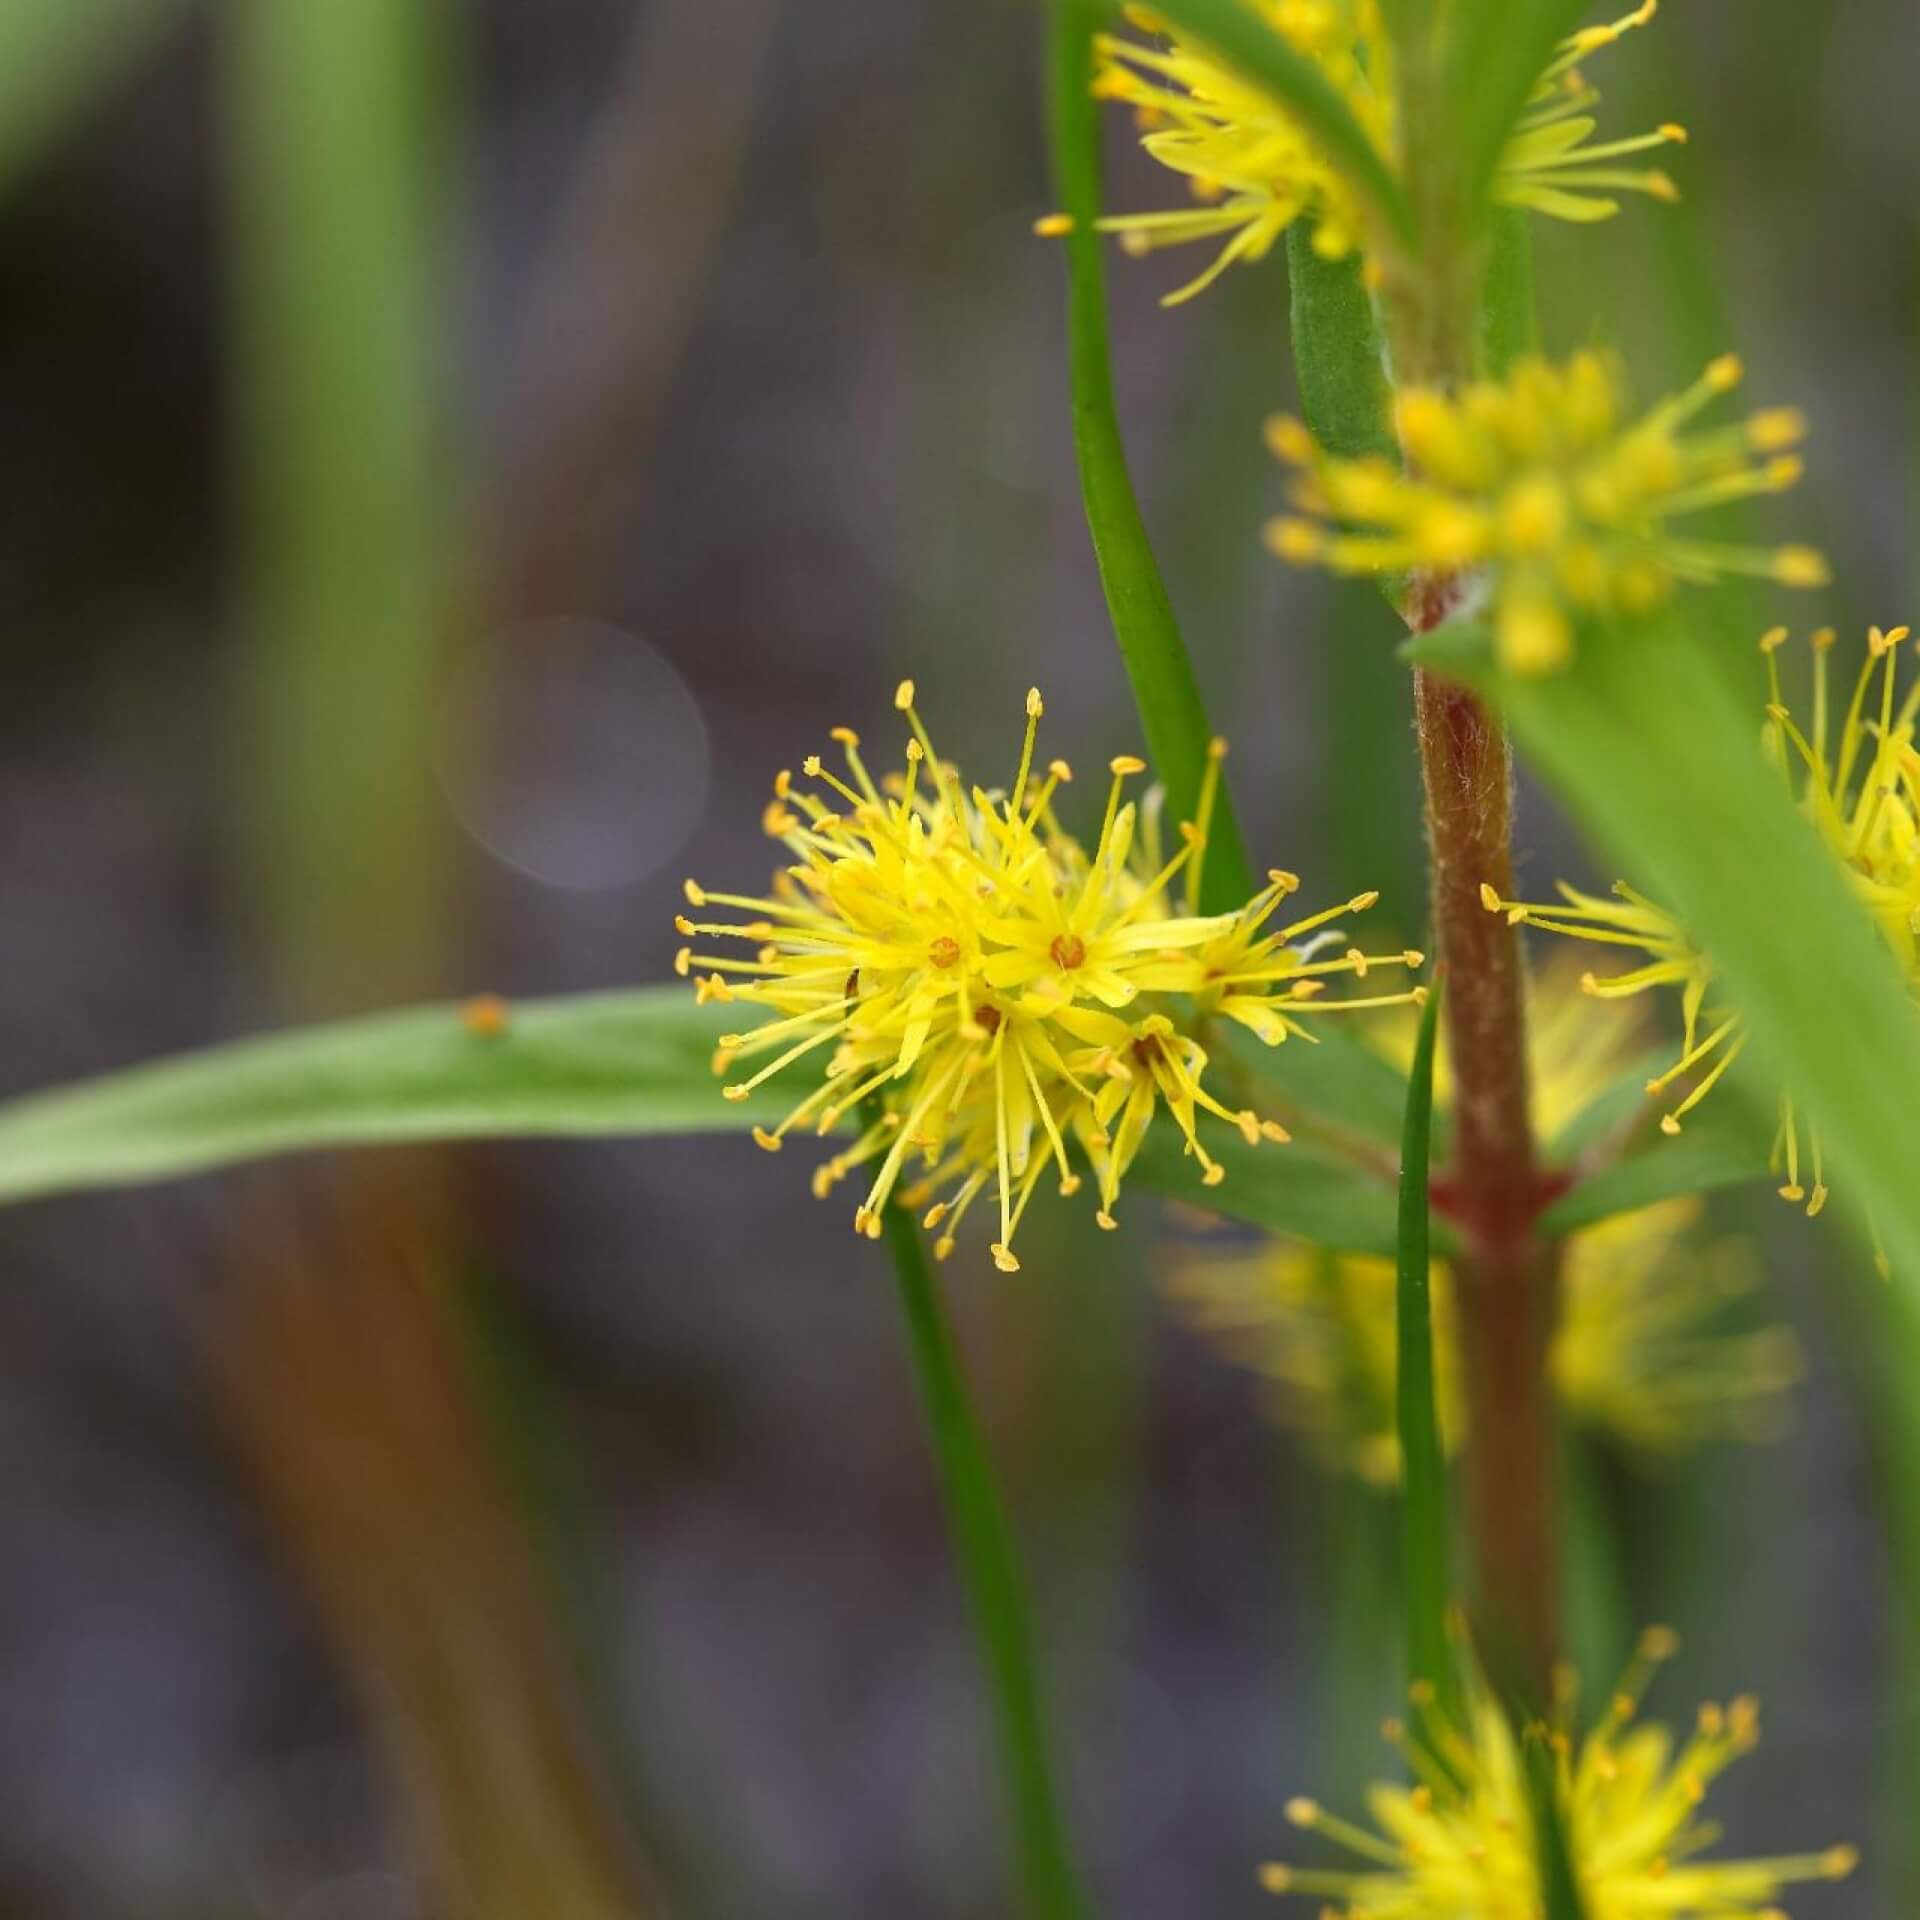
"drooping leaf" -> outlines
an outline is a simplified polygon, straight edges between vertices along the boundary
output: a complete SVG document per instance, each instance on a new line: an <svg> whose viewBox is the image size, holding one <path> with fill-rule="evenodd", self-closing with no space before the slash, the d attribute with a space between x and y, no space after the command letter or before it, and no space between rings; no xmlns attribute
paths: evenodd
<svg viewBox="0 0 1920 1920"><path fill-rule="evenodd" d="M501 1032L476 1031L457 1004L427 1006L237 1042L0 1103L0 1204L63 1191L152 1181L293 1151L482 1137L639 1135L739 1129L776 1118L791 1103L775 1091L737 1104L722 1099L710 1061L727 1009L697 1006L686 988L656 988L524 1002L509 1009Z"/></svg>

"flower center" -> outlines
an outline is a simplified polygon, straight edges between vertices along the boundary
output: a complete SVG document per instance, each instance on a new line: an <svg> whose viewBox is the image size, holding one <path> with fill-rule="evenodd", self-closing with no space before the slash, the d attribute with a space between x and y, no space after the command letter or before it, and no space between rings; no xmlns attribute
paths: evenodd
<svg viewBox="0 0 1920 1920"><path fill-rule="evenodd" d="M998 1008L991 1006L982 1006L976 1010L974 1016L975 1022L984 1032L991 1034L997 1031L1002 1023L1004 1017Z"/></svg>
<svg viewBox="0 0 1920 1920"><path fill-rule="evenodd" d="M1062 971L1071 971L1080 967L1086 959L1086 949L1083 940L1077 935L1068 933L1056 936L1051 943L1049 953L1056 964Z"/></svg>
<svg viewBox="0 0 1920 1920"><path fill-rule="evenodd" d="M957 940L949 935L940 935L929 944L928 957L933 967L943 970L952 968L961 958L961 948Z"/></svg>

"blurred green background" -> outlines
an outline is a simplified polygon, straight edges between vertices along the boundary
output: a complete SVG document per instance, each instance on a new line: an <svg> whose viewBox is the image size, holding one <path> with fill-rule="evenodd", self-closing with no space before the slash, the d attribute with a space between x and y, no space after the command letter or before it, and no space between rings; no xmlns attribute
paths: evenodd
<svg viewBox="0 0 1920 1920"><path fill-rule="evenodd" d="M758 884L765 785L843 722L888 739L893 683L911 673L941 746L977 770L1012 761L1026 685L1045 687L1049 748L1086 763L1138 745L1087 549L1067 431L1059 260L1029 229L1046 207L1037 13L1023 0L862 8L744 0L0 0L0 639L9 669L0 778L0 1087L15 1092L288 1019L440 991L558 992L665 976L681 874ZM1005 1911L973 1666L882 1267L786 1161L729 1140L361 1158L0 1215L0 1915L392 1920L433 1912L980 1917ZM1380 1516L1263 1421L1257 1387L1160 1310L1148 1205L1113 1239L1062 1208L1032 1221L1015 1281L965 1247L945 1271L1028 1552L1072 1809L1108 1916L1272 1912L1252 1880L1292 1791L1350 1795L1373 1763L1395 1662L1372 1629ZM1678 0L1593 72L1620 127L1684 120L1683 205L1537 235L1548 342L1621 341L1650 393L1737 345L1758 398L1805 404L1816 430L1793 524L1835 555L1842 630L1912 616L1920 154L1909 128L1920 14L1900 1ZM1377 595L1280 572L1255 537L1281 490L1257 423L1291 398L1283 265L1234 273L1191 308L1161 311L1180 259L1111 267L1122 408L1149 521L1218 723L1256 862L1300 871L1309 897L1375 886L1408 938L1422 922L1407 691ZM1788 1442L1599 1480L1626 1621L1671 1620L1687 1642L1654 1707L1758 1690L1769 1737L1715 1795L1740 1850L1858 1837L1866 1870L1799 1903L1808 1916L1893 1913L1887 1757L1920 1719L1894 1657L1872 1460L1821 1281L1851 1251L1761 1195L1718 1210L1756 1240L1813 1368ZM1531 787L1522 808L1523 891L1591 869ZM1113 203L1161 205L1168 189L1113 126Z"/></svg>

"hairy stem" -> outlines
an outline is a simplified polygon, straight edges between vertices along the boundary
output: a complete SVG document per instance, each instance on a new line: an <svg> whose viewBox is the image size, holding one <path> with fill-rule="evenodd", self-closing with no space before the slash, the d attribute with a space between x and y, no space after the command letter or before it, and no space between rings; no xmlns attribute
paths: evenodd
<svg viewBox="0 0 1920 1920"><path fill-rule="evenodd" d="M1075 1920L1085 1910L1052 1780L1025 1610L1009 1534L986 1451L966 1393L947 1319L932 1281L917 1223L903 1207L890 1203L884 1212L885 1230L951 1530L993 1704L1002 1777L1014 1823L1022 1910L1030 1920Z"/></svg>
<svg viewBox="0 0 1920 1920"><path fill-rule="evenodd" d="M1522 974L1515 932L1480 903L1483 882L1511 897L1511 763L1507 740L1497 718L1464 688L1422 671L1416 681L1416 720L1424 784L1436 942L1447 973L1447 1017L1455 1084L1453 1161L1435 1185L1435 1197L1460 1227L1466 1244L1458 1268L1459 1324L1467 1399L1466 1506L1474 1572L1473 1610L1481 1654L1501 1689L1543 1706L1559 1644L1553 1414L1546 1364L1558 1304L1555 1245L1537 1233L1537 1217L1551 1190L1538 1165L1530 1118ZM1415 592L1416 616L1435 624L1448 596Z"/></svg>

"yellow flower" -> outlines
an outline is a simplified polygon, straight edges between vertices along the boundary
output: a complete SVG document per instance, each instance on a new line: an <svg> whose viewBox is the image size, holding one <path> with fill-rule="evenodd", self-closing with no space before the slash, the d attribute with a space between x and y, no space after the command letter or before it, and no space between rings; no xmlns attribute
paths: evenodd
<svg viewBox="0 0 1920 1920"><path fill-rule="evenodd" d="M1898 653L1910 630L1872 628L1866 657L1835 735L1827 670L1833 630L1815 633L1811 728L1798 724L1782 695L1776 658L1787 631L1775 628L1762 639L1772 685L1763 745L1884 936L1920 1006L1920 755L1914 742L1920 721L1920 681L1898 693ZM1709 1009L1718 980L1716 967L1665 909L1620 883L1611 902L1560 885L1561 902L1545 906L1507 901L1483 886L1483 905L1516 923L1595 943L1639 948L1649 962L1632 972L1584 981L1588 992L1612 998L1671 984L1680 988L1684 1030L1682 1051L1670 1067L1647 1084L1655 1095L1696 1075L1684 1096L1659 1122L1672 1135L1731 1067L1746 1043L1745 1020L1731 1008ZM1783 1179L1779 1195L1816 1217L1829 1199L1820 1134L1801 1120L1790 1092L1782 1091L1770 1165ZM1870 695L1879 674L1877 714Z"/></svg>
<svg viewBox="0 0 1920 1920"><path fill-rule="evenodd" d="M1533 675L1563 667L1572 656L1575 622L1582 615L1645 614L1664 602L1678 584L1744 573L1803 588L1827 582L1824 558L1803 546L1757 549L1682 536L1669 523L1748 496L1784 491L1803 470L1792 448L1805 430L1793 409L1761 410L1735 426L1690 431L1694 418L1744 377L1732 355L1714 361L1691 388L1630 421L1623 371L1611 356L1587 350L1558 367L1537 359L1521 361L1503 381L1480 381L1452 395L1421 387L1402 387L1395 399L1395 422L1407 469L1380 455L1343 460L1324 454L1301 423L1282 417L1268 423L1269 447L1298 471L1293 498L1300 513L1269 522L1266 542L1285 561L1359 575L1408 570L1466 573L1484 569L1498 656L1508 670Z"/></svg>
<svg viewBox="0 0 1920 1920"><path fill-rule="evenodd" d="M1598 1721L1583 1737L1573 1731L1574 1687L1564 1675L1555 1726L1528 1731L1551 1746L1559 1812L1574 1878L1589 1920L1783 1920L1777 1899L1793 1883L1845 1878L1858 1863L1855 1848L1839 1845L1810 1854L1727 1860L1702 1858L1720 1833L1698 1810L1715 1777L1759 1742L1758 1706L1750 1697L1700 1708L1691 1735L1680 1741L1664 1726L1637 1721L1640 1699L1655 1668L1678 1644L1670 1631L1651 1629ZM1368 1796L1373 1828L1341 1820L1304 1797L1287 1803L1290 1823L1321 1835L1365 1864L1348 1870L1267 1865L1260 1876L1268 1891L1334 1901L1322 1914L1400 1920L1537 1920L1544 1903L1524 1748L1478 1675L1469 1675L1464 1728L1433 1720L1433 1751L1392 1722L1386 1730L1416 1776L1417 1785L1375 1784Z"/></svg>
<svg viewBox="0 0 1920 1920"><path fill-rule="evenodd" d="M1784 1327L1734 1334L1715 1325L1729 1302L1753 1289L1754 1271L1735 1244L1698 1245L1703 1203L1686 1196L1601 1222L1569 1237L1565 1248L1562 1311L1549 1362L1567 1415L1647 1456L1676 1453L1713 1440L1770 1438L1783 1425L1786 1392L1801 1373L1797 1343ZM1397 1483L1395 1269L1386 1259L1330 1252L1280 1237L1222 1253L1203 1246L1174 1265L1166 1281L1171 1298L1228 1354L1273 1383L1272 1410L1281 1422L1304 1432L1325 1465L1383 1487ZM1645 1023L1631 1000L1592 1005L1565 966L1549 969L1534 983L1529 1030L1534 1123L1547 1142L1618 1079L1642 1044ZM1438 1412L1442 1441L1453 1452L1466 1431L1450 1272L1440 1261L1432 1269ZM1373 1038L1403 1064L1411 1056L1414 1024L1396 1021ZM1436 1101L1448 1104L1452 1077L1443 1044L1436 1066Z"/></svg>
<svg viewBox="0 0 1920 1920"><path fill-rule="evenodd" d="M1276 1041L1300 1030L1291 1010L1308 1005L1330 974L1423 962L1413 953L1322 961L1284 943L1329 914L1267 936L1260 929L1293 883L1281 875L1241 914L1202 916L1193 909L1223 747L1213 755L1195 821L1181 825L1178 852L1162 857L1156 795L1139 807L1124 794L1141 761L1116 758L1099 838L1091 854L1059 825L1052 802L1071 774L1063 762L1034 766L1041 695L1028 694L1025 740L1011 789L969 789L935 751L906 682L895 700L910 729L904 774L876 784L849 729L834 730L848 767L844 778L810 756L803 786L782 771L763 824L790 854L765 896L714 892L688 880L687 903L745 917L676 921L683 935L745 943L751 957L682 949L675 963L703 1000L754 1003L774 1017L721 1039L715 1070L760 1062L723 1090L734 1101L810 1057L821 1071L779 1125L753 1134L771 1152L803 1121L824 1136L857 1110L861 1130L814 1173L822 1197L858 1168L872 1169L855 1228L874 1237L895 1190L943 1230L935 1251L950 1252L956 1227L981 1191L997 1186L1001 1228L992 1253L1003 1270L1018 1268L1011 1241L1036 1185L1050 1165L1066 1194L1079 1187L1070 1140L1096 1172L1102 1225L1110 1225L1120 1182L1159 1108L1170 1111L1210 1185L1222 1175L1196 1131L1202 1111L1233 1123L1250 1142L1286 1139L1278 1125L1225 1104L1202 1084L1208 1057L1195 1029L1213 1010L1232 1014ZM1414 997L1418 988L1353 1004Z"/></svg>
<svg viewBox="0 0 1920 1920"><path fill-rule="evenodd" d="M1192 298L1236 261L1260 261L1296 218L1312 218L1316 251L1337 259L1369 244L1365 210L1341 171L1280 103L1144 8L1130 8L1129 21L1156 43L1101 35L1095 93L1133 107L1146 152L1184 179L1194 204L1188 208L1101 219L1131 254L1207 239L1224 242L1207 269L1164 299L1169 306ZM1599 98L1577 70L1579 61L1654 17L1656 0L1611 25L1587 29L1564 42L1538 83L1493 182L1497 202L1585 223L1617 214L1621 190L1672 200L1676 190L1664 172L1620 167L1629 156L1686 139L1683 129L1671 125L1635 138L1600 143L1590 111ZM1376 0L1254 0L1255 9L1290 50L1316 64L1392 172L1400 172L1399 108L1392 53ZM1039 224L1042 232L1066 231L1056 216Z"/></svg>

